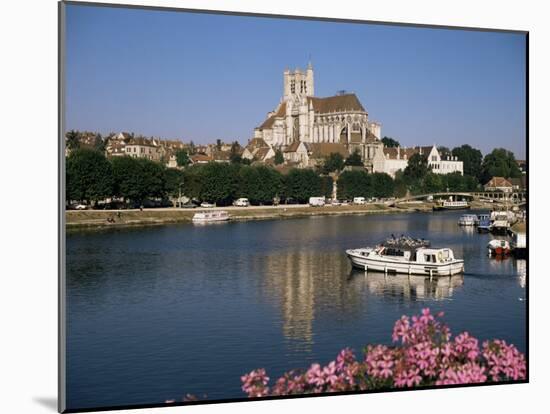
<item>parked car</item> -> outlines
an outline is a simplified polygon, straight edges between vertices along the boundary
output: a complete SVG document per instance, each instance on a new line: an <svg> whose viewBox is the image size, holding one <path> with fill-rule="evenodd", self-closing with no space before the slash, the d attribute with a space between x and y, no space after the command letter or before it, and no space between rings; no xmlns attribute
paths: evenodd
<svg viewBox="0 0 550 414"><path fill-rule="evenodd" d="M197 206L196 204L192 203L187 203L183 204L183 202L180 206L180 208L196 208Z"/></svg>
<svg viewBox="0 0 550 414"><path fill-rule="evenodd" d="M249 200L246 198L239 198L233 202L233 205L239 207L248 207L250 204Z"/></svg>
<svg viewBox="0 0 550 414"><path fill-rule="evenodd" d="M353 204L360 205L364 205L365 203L365 198L363 197L354 197L353 202Z"/></svg>
<svg viewBox="0 0 550 414"><path fill-rule="evenodd" d="M83 204L76 204L74 207L75 210L83 210L87 209L87 206Z"/></svg>
<svg viewBox="0 0 550 414"><path fill-rule="evenodd" d="M212 208L216 206L216 205L211 203L205 202L203 202L199 205L203 208Z"/></svg>

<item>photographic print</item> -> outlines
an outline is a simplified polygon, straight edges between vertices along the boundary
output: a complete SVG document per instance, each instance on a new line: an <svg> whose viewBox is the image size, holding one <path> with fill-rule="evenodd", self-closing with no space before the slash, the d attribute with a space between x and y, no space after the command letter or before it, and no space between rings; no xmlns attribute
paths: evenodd
<svg viewBox="0 0 550 414"><path fill-rule="evenodd" d="M527 32L355 21L86 3L60 2L60 170L61 174L60 359L60 410L65 412L159 406L528 382L528 263Z"/></svg>

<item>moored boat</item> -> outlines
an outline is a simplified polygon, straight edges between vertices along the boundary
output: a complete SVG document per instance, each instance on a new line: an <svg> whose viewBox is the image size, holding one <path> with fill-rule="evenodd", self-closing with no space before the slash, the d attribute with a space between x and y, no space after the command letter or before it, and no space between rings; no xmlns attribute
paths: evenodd
<svg viewBox="0 0 550 414"><path fill-rule="evenodd" d="M202 223L215 222L226 221L230 219L229 214L225 211L210 211L200 212L193 215L192 221L195 223Z"/></svg>
<svg viewBox="0 0 550 414"><path fill-rule="evenodd" d="M400 246L389 246L383 244L379 246L345 250L347 255L354 267L362 269L366 271L372 270L387 273L397 273L413 275L436 276L450 276L464 272L464 261L460 259L455 259L453 251L449 248L439 248L421 247L415 246L411 247L399 245Z"/></svg>
<svg viewBox="0 0 550 414"><path fill-rule="evenodd" d="M458 223L459 225L464 226L474 226L478 224L479 220L477 215L473 214L464 214L459 218Z"/></svg>
<svg viewBox="0 0 550 414"><path fill-rule="evenodd" d="M483 218L481 219L480 219L477 227L477 231L480 233L489 233L491 230L491 222L489 218Z"/></svg>
<svg viewBox="0 0 550 414"><path fill-rule="evenodd" d="M489 242L487 246L488 248L489 255L498 256L506 256L510 254L511 250L510 243L506 240L500 240L494 239Z"/></svg>
<svg viewBox="0 0 550 414"><path fill-rule="evenodd" d="M437 204L433 206L433 211L446 210L453 210L470 209L470 206L467 201L461 200L463 201L440 201L436 203Z"/></svg>

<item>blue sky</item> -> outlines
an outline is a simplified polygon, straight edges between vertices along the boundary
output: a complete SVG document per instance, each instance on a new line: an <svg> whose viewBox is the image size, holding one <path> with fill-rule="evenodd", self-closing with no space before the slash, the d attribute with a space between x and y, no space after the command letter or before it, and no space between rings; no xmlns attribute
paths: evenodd
<svg viewBox="0 0 550 414"><path fill-rule="evenodd" d="M282 75L285 68L305 67L310 58L315 69L315 96L330 96L343 89L355 92L369 113L369 119L382 122L382 135L394 137L404 146L439 144L451 147L467 143L486 153L496 146L513 150L517 158L525 158L526 149L525 118L525 35L519 34L312 21L68 5L66 35L66 111L67 129L93 130L103 133L123 131L203 143L219 139L244 143L253 135L253 130L278 103L282 94Z"/></svg>

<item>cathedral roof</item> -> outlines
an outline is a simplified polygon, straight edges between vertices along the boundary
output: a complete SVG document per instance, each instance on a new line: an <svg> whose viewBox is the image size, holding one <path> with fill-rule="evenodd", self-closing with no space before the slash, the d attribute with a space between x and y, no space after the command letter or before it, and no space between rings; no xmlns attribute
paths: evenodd
<svg viewBox="0 0 550 414"><path fill-rule="evenodd" d="M276 118L283 118L286 113L286 103L281 103L278 108L277 112L273 115L267 118L258 128L259 129L267 129L272 128Z"/></svg>
<svg viewBox="0 0 550 414"><path fill-rule="evenodd" d="M336 143L306 143L308 150L311 151L313 158L322 158L328 156L332 153L338 153L345 157L349 156L349 152L344 144Z"/></svg>
<svg viewBox="0 0 550 414"><path fill-rule="evenodd" d="M366 112L364 108L355 94L351 93L352 94L342 94L324 98L308 97L308 98L313 104L314 111L317 113L343 112L348 111L359 111Z"/></svg>

